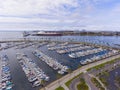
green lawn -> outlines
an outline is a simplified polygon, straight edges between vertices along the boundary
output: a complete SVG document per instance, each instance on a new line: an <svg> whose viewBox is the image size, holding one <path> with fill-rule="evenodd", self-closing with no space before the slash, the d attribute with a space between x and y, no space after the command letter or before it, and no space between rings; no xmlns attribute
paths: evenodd
<svg viewBox="0 0 120 90"><path fill-rule="evenodd" d="M97 69L96 70L100 69L106 65L107 64L111 64L115 62L116 60L120 60L120 58L115 58L117 59L114 59L110 61L100 64L91 68L87 69L87 71L89 71L93 69Z"/></svg>
<svg viewBox="0 0 120 90"><path fill-rule="evenodd" d="M80 74L71 79L64 84L68 87L69 87L69 86L73 79L74 80L76 78L77 78L83 73L80 73Z"/></svg>
<svg viewBox="0 0 120 90"><path fill-rule="evenodd" d="M106 86L108 85L108 83L106 79L106 78L99 77L101 78L98 79L100 79L102 83Z"/></svg>
<svg viewBox="0 0 120 90"><path fill-rule="evenodd" d="M59 87L54 90L66 90L64 88L60 86L61 87Z"/></svg>
<svg viewBox="0 0 120 90"><path fill-rule="evenodd" d="M89 90L89 88L85 82L86 81L82 78L81 77L80 82L77 86L77 89L80 90Z"/></svg>

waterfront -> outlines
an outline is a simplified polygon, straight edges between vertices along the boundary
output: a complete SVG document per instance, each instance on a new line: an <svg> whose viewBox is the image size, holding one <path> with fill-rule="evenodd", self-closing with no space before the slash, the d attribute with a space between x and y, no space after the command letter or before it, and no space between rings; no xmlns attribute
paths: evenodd
<svg viewBox="0 0 120 90"><path fill-rule="evenodd" d="M37 49L41 51L45 54L53 58L62 64L68 66L71 70L75 70L79 67L81 66L80 61L83 60L83 61L87 59L88 58L90 58L97 55L103 55L109 51L110 50L104 51L100 51L102 52L95 53L85 56L74 59L69 57L68 54L72 52L69 52L65 54L60 54L55 51L57 50L48 50L47 44L48 45L49 45L48 41L45 45L40 46L42 47L36 48L36 46L38 46L43 42L27 42L21 45L21 47L23 46L27 46L23 48L16 48L19 46L16 46L6 49L1 50L0 53L2 55L6 54L6 56L7 54L10 62L10 67L12 78L12 82L13 80L14 85L13 89L16 90L37 90L42 86L35 88L33 88L31 82L30 84L27 78L18 61L16 57L16 53L21 52L26 54L30 59L34 60L34 61L45 73L46 74L50 77L50 80L43 85L46 85L59 78L59 76L56 70L53 70L53 68L49 67L46 63L42 61L31 53ZM59 43L59 41L55 46L61 46L58 44L64 44L63 42ZM8 46L6 45L8 44L5 43L1 44L1 46ZM75 52L82 51L82 52L85 50L75 50L77 51L72 51ZM91 49L97 48L93 45L93 47L90 46ZM29 47L29 43L33 43L33 45L30 45ZM74 42L73 44L69 44L71 45L75 45ZM66 46L68 45L64 45L62 46ZM26 45L27 43L28 45L28 46ZM52 46L53 48L54 46L54 45ZM79 48L81 46L80 44ZM24 42L20 42L22 43ZM15 44L14 42L13 44ZM69 47L68 49L70 49Z"/></svg>
<svg viewBox="0 0 120 90"><path fill-rule="evenodd" d="M36 45L31 45L33 46L29 46L24 48L18 49L20 48L16 49L16 47L9 48L1 51L0 53L2 54L0 55L4 54L8 55L8 57L10 61L10 67L12 75L12 79L15 86L14 85L14 90L38 90L38 87L33 89L32 85L31 85L27 79L27 76L26 78L25 74L22 69L16 57L16 53L21 52L25 53L30 59L34 60L37 65L50 77L50 80L49 81L45 83L45 85L50 83L58 78L57 73L58 72L54 70L50 67L44 62L42 61L31 53L35 50L36 50ZM40 50L47 55L48 55L53 58L60 62L62 64L67 66L72 70L76 70L80 65L81 67L80 62L80 60L84 60L90 57L94 57L92 56L99 54L98 55L106 53L106 52L97 53L97 54L93 54L86 56L75 59L70 58L67 54L61 54L63 55L56 53L55 49L54 51L51 51L47 49L49 48L45 45L44 45L39 48L38 49Z"/></svg>
<svg viewBox="0 0 120 90"><path fill-rule="evenodd" d="M26 37L26 39L39 40L48 40L63 41L67 41L82 42L86 42L95 44L108 46L113 47L120 48L120 36L30 36ZM23 39L24 38L22 32L21 31L17 32L11 31L13 32L6 32L2 31L4 32L0 32L0 41L6 40L10 40Z"/></svg>

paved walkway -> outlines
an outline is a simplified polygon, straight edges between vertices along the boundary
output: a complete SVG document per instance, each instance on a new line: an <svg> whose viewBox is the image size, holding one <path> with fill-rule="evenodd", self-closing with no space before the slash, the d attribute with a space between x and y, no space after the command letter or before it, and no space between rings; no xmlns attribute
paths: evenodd
<svg viewBox="0 0 120 90"><path fill-rule="evenodd" d="M75 78L71 83L69 87L70 90L77 90L77 86L80 82L79 76L78 78Z"/></svg>
<svg viewBox="0 0 120 90"><path fill-rule="evenodd" d="M113 62L115 63L107 64L103 67L98 70L95 70L95 69L88 72L91 73L95 76L97 75L101 72L103 72L107 70L108 71L110 71L114 69L112 68L116 68L120 66L120 60L116 60L118 61Z"/></svg>
<svg viewBox="0 0 120 90"><path fill-rule="evenodd" d="M60 85L66 90L69 90L69 88L64 84Z"/></svg>
<svg viewBox="0 0 120 90"><path fill-rule="evenodd" d="M91 78L88 74L89 73L85 73L84 76L84 78L89 88L89 90L98 90L98 88L92 83Z"/></svg>
<svg viewBox="0 0 120 90"><path fill-rule="evenodd" d="M119 58L120 56L120 54L118 54L118 55L107 58L93 63L83 66L80 68L76 70L71 73L66 75L59 79L53 82L45 87L45 90L53 90L60 86L60 85L65 83L69 80L83 72L90 68L103 63L110 61L116 58ZM61 84L59 84L60 81Z"/></svg>
<svg viewBox="0 0 120 90"><path fill-rule="evenodd" d="M107 90L103 83L99 80L99 78L91 74L87 74L91 77L96 78L96 79L102 86L105 90Z"/></svg>

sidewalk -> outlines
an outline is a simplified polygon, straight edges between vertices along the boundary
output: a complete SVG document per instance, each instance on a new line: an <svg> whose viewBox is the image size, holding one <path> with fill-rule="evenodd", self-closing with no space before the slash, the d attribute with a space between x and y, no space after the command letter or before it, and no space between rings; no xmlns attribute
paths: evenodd
<svg viewBox="0 0 120 90"><path fill-rule="evenodd" d="M69 88L64 84L60 85L66 90L69 90Z"/></svg>
<svg viewBox="0 0 120 90"><path fill-rule="evenodd" d="M105 90L107 90L103 83L99 80L99 78L91 74L87 74L91 77L96 78L96 79L102 86Z"/></svg>

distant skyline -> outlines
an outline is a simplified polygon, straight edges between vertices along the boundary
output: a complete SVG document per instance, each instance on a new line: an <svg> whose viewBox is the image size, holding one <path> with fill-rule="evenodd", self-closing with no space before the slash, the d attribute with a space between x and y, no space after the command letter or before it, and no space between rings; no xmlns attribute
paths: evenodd
<svg viewBox="0 0 120 90"><path fill-rule="evenodd" d="M51 30L82 30L82 29L98 31L98 30L105 31L109 30L110 31L120 31L120 0L0 0L0 31L7 30Z"/></svg>

